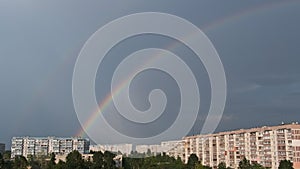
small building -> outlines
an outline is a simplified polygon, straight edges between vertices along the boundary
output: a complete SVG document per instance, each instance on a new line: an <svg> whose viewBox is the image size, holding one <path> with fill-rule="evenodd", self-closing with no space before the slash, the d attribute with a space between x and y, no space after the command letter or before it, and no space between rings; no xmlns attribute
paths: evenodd
<svg viewBox="0 0 300 169"><path fill-rule="evenodd" d="M3 154L5 151L5 144L4 143L0 143L0 154Z"/></svg>

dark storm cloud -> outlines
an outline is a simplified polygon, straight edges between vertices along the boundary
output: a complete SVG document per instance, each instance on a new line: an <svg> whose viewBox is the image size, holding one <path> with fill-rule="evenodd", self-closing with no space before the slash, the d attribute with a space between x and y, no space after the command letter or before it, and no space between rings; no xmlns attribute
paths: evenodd
<svg viewBox="0 0 300 169"><path fill-rule="evenodd" d="M299 77L295 76L287 75L273 75L269 76L259 76L252 80L255 81L258 85L265 86L270 86L287 85L291 85L299 82L300 81Z"/></svg>
<svg viewBox="0 0 300 169"><path fill-rule="evenodd" d="M300 24L300 3L296 1L281 3L273 1L253 1L249 2L235 1L226 2L206 1L193 1L187 2L176 0L171 3L158 1L145 2L137 1L79 1L69 0L65 1L53 0L44 1L32 0L25 1L19 0L2 0L0 4L0 109L0 142L9 143L11 137L21 135L44 136L50 135L63 136L71 136L76 134L81 127L74 111L72 100L72 73L77 56L82 46L92 33L108 22L119 17L136 12L151 11L167 12L185 18L200 28L204 28L205 32L215 46L223 63L227 77L228 89L227 103L222 120L217 130L220 131L239 128L245 128L266 125L273 125L281 123L281 121L288 122L300 120L300 79L299 58ZM199 132L206 116L202 113L198 118L192 133ZM236 16L230 19L223 19L229 16ZM248 9L260 9L252 12ZM241 12L248 10L248 14ZM273 3L279 3L274 7ZM208 23L218 23L210 25Z"/></svg>

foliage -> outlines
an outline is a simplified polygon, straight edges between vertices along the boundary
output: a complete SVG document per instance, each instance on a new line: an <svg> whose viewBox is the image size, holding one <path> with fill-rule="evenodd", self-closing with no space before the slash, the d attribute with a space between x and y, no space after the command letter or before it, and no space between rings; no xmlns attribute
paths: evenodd
<svg viewBox="0 0 300 169"><path fill-rule="evenodd" d="M93 155L93 162L91 168L92 169L100 169L104 167L104 161L103 159L104 155L101 151L99 152L95 152Z"/></svg>
<svg viewBox="0 0 300 169"><path fill-rule="evenodd" d="M257 163L253 163L252 165L252 169L264 169L266 168L261 165Z"/></svg>
<svg viewBox="0 0 300 169"><path fill-rule="evenodd" d="M11 158L11 151L5 151L3 154L3 158L6 162L6 160L10 160Z"/></svg>
<svg viewBox="0 0 300 169"><path fill-rule="evenodd" d="M0 152L0 168L3 168L4 164L4 160L2 154Z"/></svg>
<svg viewBox="0 0 300 169"><path fill-rule="evenodd" d="M199 163L195 165L195 169L213 169L211 167L202 165L203 164Z"/></svg>
<svg viewBox="0 0 300 169"><path fill-rule="evenodd" d="M221 162L220 164L219 162L218 169L227 169L226 164L225 162Z"/></svg>
<svg viewBox="0 0 300 169"><path fill-rule="evenodd" d="M126 169L145 169L143 168L150 169L180 169L185 168L185 166L181 160L180 158L176 159L174 157L170 157L164 154L163 155L159 154L160 155L141 158L129 158L127 157L123 158L123 168Z"/></svg>
<svg viewBox="0 0 300 169"><path fill-rule="evenodd" d="M56 162L55 164L56 158L56 157L54 153L51 153L50 157L50 161L48 161L45 168L48 169L55 169L55 166Z"/></svg>
<svg viewBox="0 0 300 169"><path fill-rule="evenodd" d="M154 156L149 156L150 152L149 152L144 156L140 158L134 158L123 156L122 163L122 168L116 167L116 163L114 159L116 155L112 153L107 151L103 153L101 152L91 152L93 155L91 159L85 160L83 159L81 154L77 151L73 151L66 156L66 162L60 160L57 164L56 162L55 164L56 158L54 153L47 157L36 156L29 156L27 161L26 157L21 156L17 156L12 160L0 155L0 169L24 169L28 167L32 169L212 169L208 166L202 165L198 158L195 154L191 154L188 159L188 163L184 164L180 158L171 157L165 154L165 153ZM250 163L250 161L245 158L240 161L239 165L239 169L266 169L258 163ZM279 168L282 169L292 169L292 163L286 160L281 162ZM218 169L231 169L230 167L226 167L226 163L222 162L218 165Z"/></svg>
<svg viewBox="0 0 300 169"><path fill-rule="evenodd" d="M24 156L16 156L14 160L13 167L13 169L27 169L28 163L28 162Z"/></svg>
<svg viewBox="0 0 300 169"><path fill-rule="evenodd" d="M239 167L237 168L242 169L264 169L266 168L261 165L255 162L254 161L251 165L250 161L245 158L242 158L244 159L239 162Z"/></svg>
<svg viewBox="0 0 300 169"><path fill-rule="evenodd" d="M82 160L82 156L78 151L74 150L74 151L68 154L66 158L66 169L82 169L86 168L85 165L85 163L83 159Z"/></svg>
<svg viewBox="0 0 300 169"><path fill-rule="evenodd" d="M196 164L199 164L199 160L196 154L191 154L188 159L187 167L190 169L192 169L196 167ZM201 167L200 165L199 167Z"/></svg>
<svg viewBox="0 0 300 169"><path fill-rule="evenodd" d="M108 151L105 151L103 156L104 166L105 169L107 168L108 169L112 169L116 168L115 165L115 161L113 159L115 156L116 155Z"/></svg>
<svg viewBox="0 0 300 169"><path fill-rule="evenodd" d="M289 160L282 160L281 162L280 160L279 169L293 169L293 163Z"/></svg>
<svg viewBox="0 0 300 169"><path fill-rule="evenodd" d="M66 169L67 167L66 163L61 160L59 160L59 161L54 167L54 169Z"/></svg>
<svg viewBox="0 0 300 169"><path fill-rule="evenodd" d="M243 158L239 163L239 167L237 168L242 169L251 169L251 166L250 161L245 158Z"/></svg>

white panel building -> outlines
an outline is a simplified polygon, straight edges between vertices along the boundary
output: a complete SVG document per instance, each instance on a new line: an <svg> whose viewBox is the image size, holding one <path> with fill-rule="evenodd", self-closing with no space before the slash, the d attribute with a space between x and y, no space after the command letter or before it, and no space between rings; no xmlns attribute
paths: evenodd
<svg viewBox="0 0 300 169"><path fill-rule="evenodd" d="M132 144L122 144L106 145L102 145L98 144L100 145L91 145L90 147L90 151L95 151L95 152L99 151L103 152L108 151L115 153L121 152L123 154L129 155L131 153L132 149Z"/></svg>
<svg viewBox="0 0 300 169"><path fill-rule="evenodd" d="M184 161L187 162L188 158L191 154L196 154L203 165L207 165L215 168L220 162L225 162L228 167L237 168L240 161L245 157L253 163L258 163L266 167L274 169L278 168L280 161L286 159L292 161L295 169L300 169L300 125L297 123L290 124L268 127L266 126L258 128L247 129L243 129L212 134L191 136L184 138Z"/></svg>
<svg viewBox="0 0 300 169"><path fill-rule="evenodd" d="M144 154L148 153L149 150L152 154L156 155L159 154L161 154L162 150L162 149L161 145L136 145L136 151L139 153L146 153Z"/></svg>
<svg viewBox="0 0 300 169"><path fill-rule="evenodd" d="M66 138L46 137L13 137L12 139L11 152L11 157L13 158L16 156L21 155L25 157L34 156L47 156L52 153L59 154L67 154L73 151L74 150L76 150L83 154L85 153L89 153L89 148L90 142L88 139L82 138Z"/></svg>

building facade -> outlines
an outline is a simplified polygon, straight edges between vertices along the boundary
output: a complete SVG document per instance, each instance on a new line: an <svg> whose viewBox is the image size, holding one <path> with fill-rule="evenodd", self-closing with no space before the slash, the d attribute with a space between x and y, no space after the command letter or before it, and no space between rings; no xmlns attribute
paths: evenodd
<svg viewBox="0 0 300 169"><path fill-rule="evenodd" d="M146 154L150 151L152 155L156 155L160 154L165 153L170 156L172 156L176 158L179 157L183 160L184 150L183 141L181 140L177 140L175 141L165 141L160 143L162 144L144 145L137 145L135 146L135 150L137 153ZM130 155L134 149L132 144L118 144L106 145L102 145L98 144L100 145L91 145L90 147L90 151L94 151L95 152L99 151L103 152L108 151L115 153L121 152L124 155Z"/></svg>
<svg viewBox="0 0 300 169"><path fill-rule="evenodd" d="M156 155L165 153L166 155L174 157L177 159L178 157L182 159L183 159L184 155L184 145L182 140L175 140L173 141L164 141L160 143L162 144L146 145L136 145L136 151L139 153L148 153L149 151L153 154L151 155Z"/></svg>
<svg viewBox="0 0 300 169"><path fill-rule="evenodd" d="M273 169L278 168L280 161L286 159L292 161L295 169L300 169L300 126L297 122L292 124L289 124L269 127L265 126L260 128L244 129L213 134L191 136L183 138L184 150L184 162L188 162L188 157L192 154L196 154L203 165L207 165L215 168L220 163L224 161L228 167L237 168L240 161L245 157L253 163L258 163L262 165Z"/></svg>
<svg viewBox="0 0 300 169"><path fill-rule="evenodd" d="M5 151L5 144L4 143L0 143L0 154L3 154Z"/></svg>
<svg viewBox="0 0 300 169"><path fill-rule="evenodd" d="M74 150L76 150L83 154L85 153L89 153L89 148L90 142L88 139L82 138L66 138L46 137L13 137L12 139L11 152L11 157L13 158L16 156L21 155L25 157L32 156L47 156L52 153L59 154L67 154L73 151Z"/></svg>
<svg viewBox="0 0 300 169"><path fill-rule="evenodd" d="M162 152L166 153L166 155L171 156L177 158L175 159L180 158L182 160L186 159L185 158L185 152L184 145L184 141L180 140L176 140L174 141L167 141L161 142Z"/></svg>
<svg viewBox="0 0 300 169"><path fill-rule="evenodd" d="M158 145L153 144L155 145L136 145L136 152L139 153L145 153L145 154L149 153L149 150L153 156L154 155L161 154L162 150L162 149L161 145L157 144Z"/></svg>
<svg viewBox="0 0 300 169"><path fill-rule="evenodd" d="M99 151L103 152L108 151L115 153L118 153L119 152L126 155L132 154L131 153L133 147L132 144L122 144L106 145L102 145L98 144L100 145L94 145L90 146L90 151L94 151L95 152Z"/></svg>

